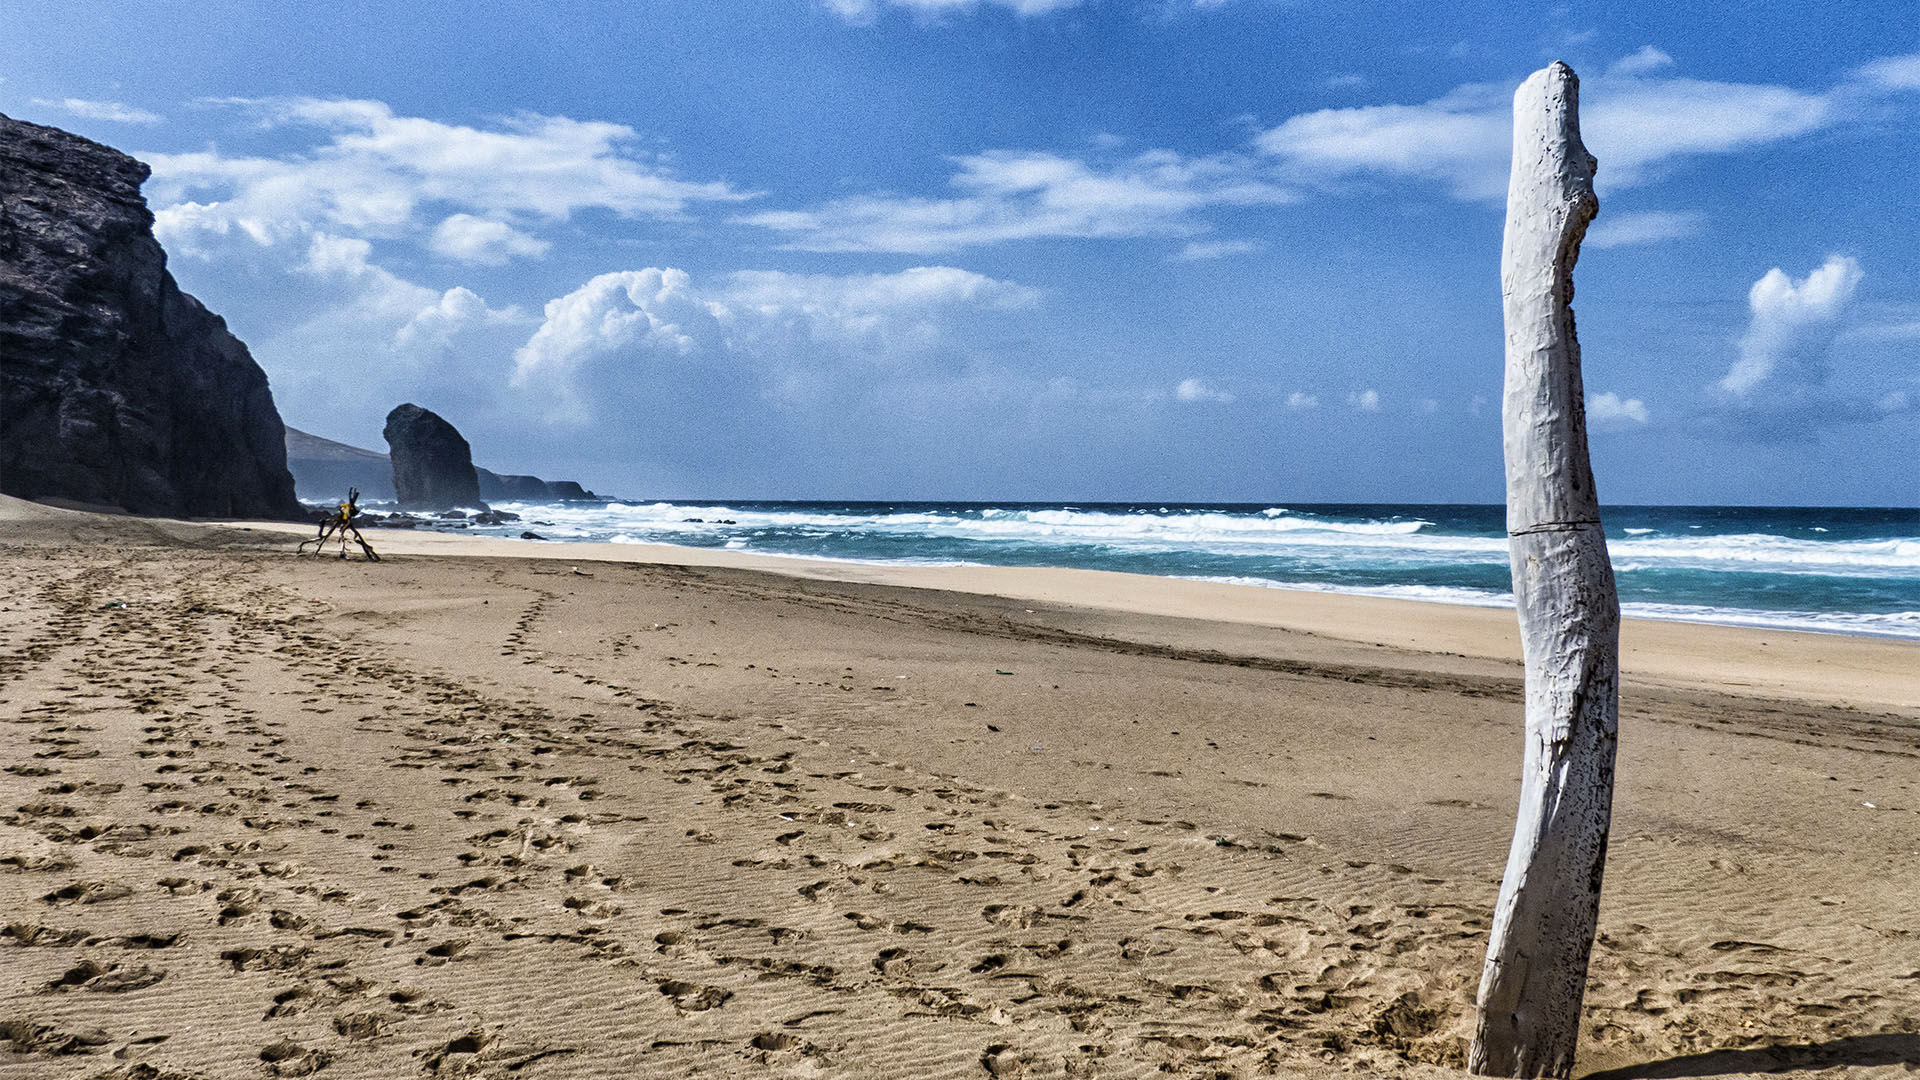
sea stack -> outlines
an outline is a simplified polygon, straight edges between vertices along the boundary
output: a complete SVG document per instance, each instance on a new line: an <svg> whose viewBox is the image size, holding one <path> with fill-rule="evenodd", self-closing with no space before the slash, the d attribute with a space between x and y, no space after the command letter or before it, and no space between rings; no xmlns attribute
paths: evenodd
<svg viewBox="0 0 1920 1080"><path fill-rule="evenodd" d="M158 516L304 518L286 462L283 428L264 373L219 317L178 288L152 230L154 219L139 191L150 168L123 153L64 131L0 116L0 382L0 493L33 499L55 498Z"/></svg>
<svg viewBox="0 0 1920 1080"><path fill-rule="evenodd" d="M453 425L429 410L407 402L388 413L383 433L390 449L395 492L403 509L435 510L484 507L479 494L477 477L469 444Z"/></svg>

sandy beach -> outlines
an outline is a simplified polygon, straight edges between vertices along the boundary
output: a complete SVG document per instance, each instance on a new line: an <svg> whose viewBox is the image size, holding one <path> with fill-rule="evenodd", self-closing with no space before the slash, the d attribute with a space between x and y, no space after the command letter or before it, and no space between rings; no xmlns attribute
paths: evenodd
<svg viewBox="0 0 1920 1080"><path fill-rule="evenodd" d="M863 566L634 545L549 545L371 530L383 563L292 557L302 526L217 526L98 516L0 499L0 958L0 1077L1242 1076L1459 1075L1492 903L1511 834L1520 758L1520 675L1512 613L1065 570ZM1696 1077L1842 1068L1848 1076L1908 1075L1920 1058L1920 645L1877 639L1634 621L1626 626L1618 796L1578 1072Z"/></svg>

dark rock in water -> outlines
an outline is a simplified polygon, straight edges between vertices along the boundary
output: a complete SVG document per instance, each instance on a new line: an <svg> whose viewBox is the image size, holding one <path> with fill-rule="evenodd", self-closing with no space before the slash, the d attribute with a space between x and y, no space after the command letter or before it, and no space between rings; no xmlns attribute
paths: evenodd
<svg viewBox="0 0 1920 1080"><path fill-rule="evenodd" d="M219 317L179 289L152 234L153 217L139 191L150 171L144 163L78 135L0 116L0 369L0 492L24 498L60 498L146 514L304 519L286 463L283 428L264 373Z"/></svg>
<svg viewBox="0 0 1920 1080"><path fill-rule="evenodd" d="M438 509L457 507L483 507L468 442L451 424L430 411L410 403L398 406L388 415L383 434L390 447L394 486L398 500L403 508Z"/></svg>
<svg viewBox="0 0 1920 1080"><path fill-rule="evenodd" d="M447 510L436 515L438 518L446 520L465 520L468 516L464 511L458 510Z"/></svg>
<svg viewBox="0 0 1920 1080"><path fill-rule="evenodd" d="M298 494L304 499L340 500L351 489L358 489L364 501L396 502L391 462L388 455L315 436L288 426L285 435L287 460Z"/></svg>
<svg viewBox="0 0 1920 1080"><path fill-rule="evenodd" d="M484 525L498 525L521 520L520 515L511 512L496 510L489 510L478 514L473 517L474 523Z"/></svg>
<svg viewBox="0 0 1920 1080"><path fill-rule="evenodd" d="M544 540L545 538L539 534L531 531L524 531L519 537L524 540Z"/></svg>

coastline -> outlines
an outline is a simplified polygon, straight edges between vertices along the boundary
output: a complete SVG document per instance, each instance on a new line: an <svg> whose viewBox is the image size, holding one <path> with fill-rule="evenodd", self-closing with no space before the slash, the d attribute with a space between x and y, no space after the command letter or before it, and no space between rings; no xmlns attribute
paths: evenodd
<svg viewBox="0 0 1920 1080"><path fill-rule="evenodd" d="M1137 614L1268 627L1422 653L1453 655L1518 665L1519 639L1511 609L1169 578L1109 571L1043 567L883 565L658 544L588 543L547 544L445 533L369 529L377 548L397 555L511 558L737 568L806 579L939 590ZM1920 707L1920 642L1863 635L1777 630L1629 617L1622 619L1622 684L1677 688L1697 687L1869 709ZM231 523L220 526L304 535L311 528L289 523Z"/></svg>

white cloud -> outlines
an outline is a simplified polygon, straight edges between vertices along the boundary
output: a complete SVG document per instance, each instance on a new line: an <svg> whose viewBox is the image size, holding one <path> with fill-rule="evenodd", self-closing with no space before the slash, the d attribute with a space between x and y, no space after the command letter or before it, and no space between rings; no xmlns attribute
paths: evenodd
<svg viewBox="0 0 1920 1080"><path fill-rule="evenodd" d="M165 117L157 113L118 102L69 98L54 100L35 98L33 103L40 106L59 109L71 115L83 118L118 123L140 125L156 125L165 122Z"/></svg>
<svg viewBox="0 0 1920 1080"><path fill-rule="evenodd" d="M1740 151L1796 137L1839 121L1845 112L1835 107L1836 98L1853 91L1851 83L1820 94L1778 86L1657 77L1659 50L1643 49L1604 74L1582 81L1582 139L1601 162L1597 180L1604 190L1649 182L1662 167L1680 158ZM1510 161L1511 87L1469 83L1421 105L1389 104L1325 110L1297 115L1260 134L1255 143L1303 178L1331 181L1365 174L1442 182L1457 198L1489 200L1504 198Z"/></svg>
<svg viewBox="0 0 1920 1080"><path fill-rule="evenodd" d="M395 348L404 351L451 348L455 336L468 329L487 322L500 321L501 313L491 311L477 294L464 287L456 286L445 291L438 301L420 309L395 334L393 340Z"/></svg>
<svg viewBox="0 0 1920 1080"><path fill-rule="evenodd" d="M1920 90L1920 53L1884 58L1865 65L1856 72L1857 78L1872 85L1894 90Z"/></svg>
<svg viewBox="0 0 1920 1080"><path fill-rule="evenodd" d="M504 264L515 256L536 257L544 255L551 244L525 233L504 222L461 213L449 216L436 227L428 244L434 252L452 260L470 264L496 266Z"/></svg>
<svg viewBox="0 0 1920 1080"><path fill-rule="evenodd" d="M1266 245L1258 240L1232 240L1190 241L1177 253L1170 257L1176 261L1198 261L1211 260L1263 250Z"/></svg>
<svg viewBox="0 0 1920 1080"><path fill-rule="evenodd" d="M561 402L560 415L580 420L588 410L575 389L575 376L588 365L612 363L630 371L637 361L726 361L759 366L774 380L804 379L808 370L849 363L866 366L906 363L945 345L947 320L960 312L1004 310L1033 305L1036 291L953 267L920 267L892 274L833 276L743 270L702 287L681 269L657 268L603 274L546 305L544 322L515 354L514 385L546 389Z"/></svg>
<svg viewBox="0 0 1920 1080"><path fill-rule="evenodd" d="M981 7L999 7L1024 17L1041 15L1076 6L1081 0L823 0L823 7L850 21L862 23L870 22L884 9L901 9L922 17L929 17L952 13L970 12Z"/></svg>
<svg viewBox="0 0 1920 1080"><path fill-rule="evenodd" d="M336 289L339 301L318 317L312 330L324 326L343 340L382 341L388 351L416 355L449 347L457 333L481 324L510 321L517 316L513 309L491 310L476 293L459 285L441 292L406 280L372 262L372 244L364 239L315 232L296 271Z"/></svg>
<svg viewBox="0 0 1920 1080"><path fill-rule="evenodd" d="M1319 405L1319 398L1315 395L1295 390L1286 397L1286 404L1288 408L1296 410L1303 410L1315 408Z"/></svg>
<svg viewBox="0 0 1920 1080"><path fill-rule="evenodd" d="M1650 422L1650 415L1643 402L1636 398L1621 398L1617 393L1609 392L1588 395L1586 403L1587 416L1590 423L1601 428L1618 428L1630 426L1645 425Z"/></svg>
<svg viewBox="0 0 1920 1080"><path fill-rule="evenodd" d="M1807 439L1821 426L1869 422L1913 409L1915 385L1871 388L1852 380L1844 387L1833 385L1832 347L1853 317L1856 291L1865 274L1855 259L1834 254L1806 277L1795 281L1779 268L1770 269L1749 291L1750 322L1738 343L1738 357L1723 378L1711 388L1709 417L1740 436L1770 441Z"/></svg>
<svg viewBox="0 0 1920 1080"><path fill-rule="evenodd" d="M1739 357L1718 385L1721 390L1738 399L1752 398L1773 383L1801 389L1816 387L1826 380L1828 350L1837 334L1839 320L1864 275L1856 259L1835 255L1801 281L1795 282L1781 268L1772 268L1749 290L1750 323L1739 343Z"/></svg>
<svg viewBox="0 0 1920 1080"><path fill-rule="evenodd" d="M865 195L834 201L812 210L767 212L746 216L742 221L786 234L789 247L805 250L935 253L976 245L1046 237L1127 237L1192 234L1202 230L1192 213L1208 206L1265 204L1292 201L1291 193L1260 176L1254 160L1237 154L1190 158L1165 150L1153 150L1112 166L1102 167L1044 152L995 150L956 159L960 171L949 182L963 193L954 198L932 199L890 195Z"/></svg>
<svg viewBox="0 0 1920 1080"><path fill-rule="evenodd" d="M1175 396L1180 402L1193 403L1203 402L1225 404L1235 401L1234 394L1211 387L1202 378L1190 377L1180 381L1175 390Z"/></svg>
<svg viewBox="0 0 1920 1080"><path fill-rule="evenodd" d="M1355 73L1345 73L1328 78L1324 84L1330 89L1361 89L1370 85L1370 80L1365 76Z"/></svg>
<svg viewBox="0 0 1920 1080"><path fill-rule="evenodd" d="M1636 52L1616 61L1605 70L1608 76L1642 76L1674 65L1674 59L1663 51L1648 43Z"/></svg>
<svg viewBox="0 0 1920 1080"><path fill-rule="evenodd" d="M1505 194L1511 121L1505 88L1471 84L1421 105L1381 105L1322 110L1297 115L1258 136L1255 144L1266 153L1282 159L1307 175L1336 178L1362 173L1380 173L1446 182L1460 198L1494 198Z"/></svg>
<svg viewBox="0 0 1920 1080"><path fill-rule="evenodd" d="M1380 408L1380 396L1376 390L1369 388L1364 390L1348 393L1346 401L1349 406L1360 411L1369 412L1378 412Z"/></svg>
<svg viewBox="0 0 1920 1080"><path fill-rule="evenodd" d="M1584 246L1600 249L1651 244L1697 235L1704 227L1705 215L1689 211L1629 211L1610 215L1603 212L1585 236Z"/></svg>
<svg viewBox="0 0 1920 1080"><path fill-rule="evenodd" d="M1419 406L1420 412L1429 416L1438 412L1440 407L1440 403L1437 399L1425 398L1420 401Z"/></svg>
<svg viewBox="0 0 1920 1080"><path fill-rule="evenodd" d="M398 115L378 101L278 99L229 102L254 111L269 128L314 129L323 139L309 148L275 157L228 157L213 149L193 153L140 155L155 169L148 196L163 210L191 204L192 214L175 215L170 227L177 239L188 228L221 232L237 226L260 242L302 237L315 228L387 237L407 235L419 228L422 209L443 208L504 223L523 219L562 220L583 209L605 209L624 216L674 216L698 202L729 202L747 198L724 183L680 180L661 163L633 151L636 133L625 125L522 113L488 129Z"/></svg>

